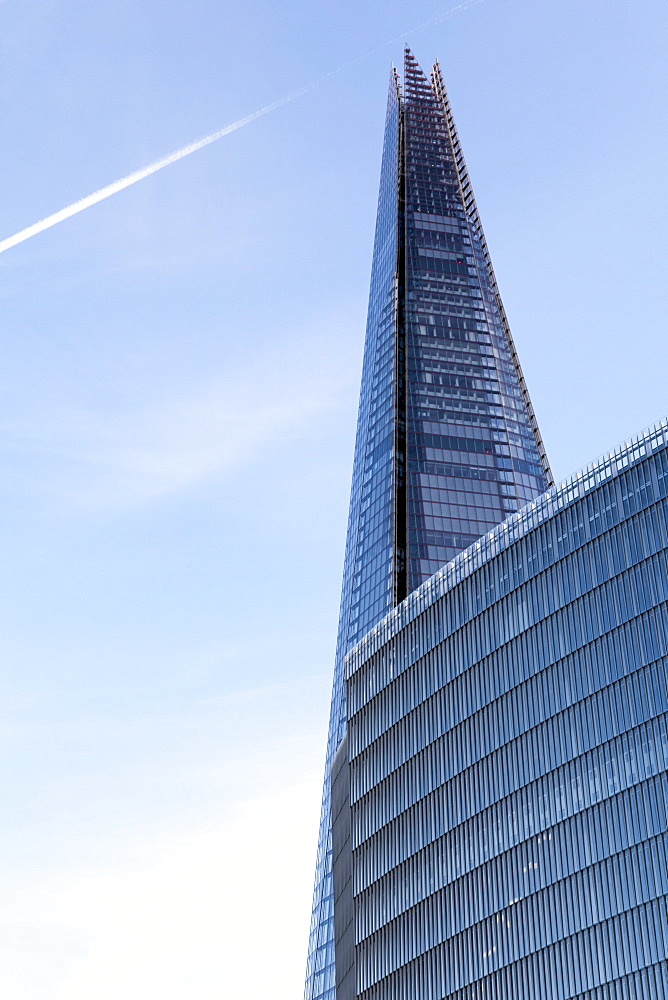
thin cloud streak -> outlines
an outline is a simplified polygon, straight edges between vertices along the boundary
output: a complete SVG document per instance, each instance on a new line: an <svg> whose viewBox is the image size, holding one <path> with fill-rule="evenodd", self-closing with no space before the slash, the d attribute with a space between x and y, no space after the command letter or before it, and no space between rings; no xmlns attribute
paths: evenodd
<svg viewBox="0 0 668 1000"><path fill-rule="evenodd" d="M278 108L285 105L313 88L316 84L310 84L196 141L191 143L144 167L139 169L58 211L11 236L0 241L0 253L5 251L93 206L164 168L209 145L260 118Z"/></svg>
<svg viewBox="0 0 668 1000"><path fill-rule="evenodd" d="M146 405L130 405L127 410L109 415L90 407L47 405L30 416L23 414L1 422L6 472L2 492L45 491L48 496L82 507L127 509L193 487L212 476L225 475L263 449L307 437L314 423L339 410L350 389L348 370L329 359L318 365L292 340L288 363L283 364L272 355L256 355L253 371L235 367L224 377L191 387L187 394Z"/></svg>
<svg viewBox="0 0 668 1000"><path fill-rule="evenodd" d="M294 100L315 88L322 82L372 54L380 49L442 22L451 17L485 1L483 0L463 0L465 1L408 31L385 42L380 46L324 74L316 80L221 129L187 145L144 167L139 169L4 239L0 241L0 253L4 252L114 195L166 167L211 144ZM6 0L0 0L1 5Z"/></svg>

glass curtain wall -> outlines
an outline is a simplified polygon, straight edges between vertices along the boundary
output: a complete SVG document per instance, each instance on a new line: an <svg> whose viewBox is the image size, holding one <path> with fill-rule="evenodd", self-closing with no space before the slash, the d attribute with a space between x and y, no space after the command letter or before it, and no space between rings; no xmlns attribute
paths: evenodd
<svg viewBox="0 0 668 1000"><path fill-rule="evenodd" d="M434 573L438 568L549 485L549 471L539 452L540 442L532 422L521 375L514 362L512 341L506 328L463 158L456 150L456 135L438 66L429 82L408 51L405 60L404 135L406 280L408 476L408 593Z"/></svg>
<svg viewBox="0 0 668 1000"><path fill-rule="evenodd" d="M352 865L356 995L361 1000L471 1000L474 996L495 1000L664 1000L668 994L668 780L668 421L663 422L517 513L445 567L385 619L350 653L347 663L349 792L352 811Z"/></svg>
<svg viewBox="0 0 668 1000"><path fill-rule="evenodd" d="M390 80L353 475L305 991L305 1000L334 1000L336 993L332 866L331 765L347 727L342 660L360 638L441 565L550 484L550 472L503 311L439 67L428 81L407 49L405 56L403 89L395 70Z"/></svg>

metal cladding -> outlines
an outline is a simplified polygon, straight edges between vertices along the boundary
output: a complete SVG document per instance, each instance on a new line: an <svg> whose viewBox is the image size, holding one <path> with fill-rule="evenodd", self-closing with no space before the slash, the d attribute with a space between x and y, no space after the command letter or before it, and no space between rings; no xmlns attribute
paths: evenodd
<svg viewBox="0 0 668 1000"><path fill-rule="evenodd" d="M351 815L347 864L352 873L355 991L347 995L365 1000L470 1000L481 996L489 1000L664 1000L668 992L668 808L668 421L664 421L524 508L450 562L369 632L347 657L347 762Z"/></svg>

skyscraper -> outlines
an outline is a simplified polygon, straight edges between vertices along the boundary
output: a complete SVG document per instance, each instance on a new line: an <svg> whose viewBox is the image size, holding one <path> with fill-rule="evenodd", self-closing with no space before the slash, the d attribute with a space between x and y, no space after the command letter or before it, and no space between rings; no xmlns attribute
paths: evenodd
<svg viewBox="0 0 668 1000"><path fill-rule="evenodd" d="M377 623L450 559L551 485L552 478L499 293L439 65L428 80L407 49L403 85L394 71L390 80L348 528L306 982L305 1000L330 999L349 989L352 964L335 960L334 886L332 868L332 765L346 733L344 666L346 654ZM351 907L345 888L336 922ZM339 954L354 954L339 941Z"/></svg>

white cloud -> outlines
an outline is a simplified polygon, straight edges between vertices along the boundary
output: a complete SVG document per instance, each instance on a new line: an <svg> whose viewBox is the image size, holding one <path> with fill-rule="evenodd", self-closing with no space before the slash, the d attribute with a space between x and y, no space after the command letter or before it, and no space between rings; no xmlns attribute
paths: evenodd
<svg viewBox="0 0 668 1000"><path fill-rule="evenodd" d="M91 405L86 409L62 403L45 407L43 412L4 422L4 435L9 444L9 475L15 485L32 493L45 492L81 507L127 508L195 486L212 475L224 473L242 462L253 460L263 448L292 439L308 437L312 428L325 413L347 405L350 386L350 374L326 362L295 356L278 359L271 353L255 360L255 368L235 372L148 406L139 402L107 415ZM12 451L21 457L13 473Z"/></svg>
<svg viewBox="0 0 668 1000"><path fill-rule="evenodd" d="M304 857L314 852L316 786L303 784L237 806L228 821L190 833L168 836L143 845L139 860L106 870L70 872L8 896L0 914L4 945L0 952L0 992L12 1000L137 1000L160 996L161 1000L218 1000L227 996L240 1000L293 1000L302 991L310 905L311 867L304 865Z"/></svg>

